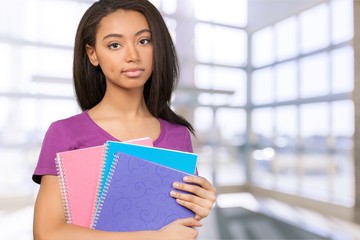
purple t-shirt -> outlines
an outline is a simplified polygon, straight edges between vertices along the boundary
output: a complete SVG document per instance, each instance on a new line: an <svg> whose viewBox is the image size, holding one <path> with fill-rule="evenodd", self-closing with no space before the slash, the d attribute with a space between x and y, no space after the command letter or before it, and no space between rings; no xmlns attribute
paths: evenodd
<svg viewBox="0 0 360 240"><path fill-rule="evenodd" d="M101 145L109 140L114 141L120 141L98 126L90 117L86 110L84 112L66 119L60 120L52 123L46 133L39 156L38 162L32 177L33 181L37 183L41 183L41 176L46 175L57 175L57 172L55 162L56 153L59 152ZM193 152L190 134L186 127L182 125L173 124L163 119L159 119L161 128L160 136L153 143L155 147L156 147L189 152Z"/></svg>

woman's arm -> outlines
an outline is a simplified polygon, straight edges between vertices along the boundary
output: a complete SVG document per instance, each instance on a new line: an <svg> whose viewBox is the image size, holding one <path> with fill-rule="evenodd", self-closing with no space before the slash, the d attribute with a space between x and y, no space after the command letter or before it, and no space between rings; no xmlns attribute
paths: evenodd
<svg viewBox="0 0 360 240"><path fill-rule="evenodd" d="M58 240L71 240L75 239L80 240L94 240L99 239L103 240L136 239L195 239L197 235L197 231L193 227L201 226L200 222L192 218L180 219L169 224L160 230L156 231L123 232L113 232L101 231L69 224L66 223L64 211L58 179L56 176L43 176L42 179L38 195L35 203L33 232L35 240Z"/></svg>
<svg viewBox="0 0 360 240"><path fill-rule="evenodd" d="M176 182L173 185L174 188L194 194L188 194L175 191L172 191L171 194L176 200L179 204L191 210L196 214L195 218L200 220L208 216L216 200L216 190L214 186L206 179L202 177L196 176L188 176L183 179L185 183L194 183L192 184L187 184Z"/></svg>

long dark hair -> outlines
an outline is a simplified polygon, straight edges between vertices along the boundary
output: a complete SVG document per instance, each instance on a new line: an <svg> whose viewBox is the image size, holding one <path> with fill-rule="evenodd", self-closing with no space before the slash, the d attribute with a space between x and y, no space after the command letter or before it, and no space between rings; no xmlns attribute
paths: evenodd
<svg viewBox="0 0 360 240"><path fill-rule="evenodd" d="M179 65L176 50L166 25L159 11L147 0L100 0L92 5L84 14L79 24L77 31L75 40L73 70L74 84L77 101L82 110L87 110L98 104L104 96L106 89L106 84L105 77L100 67L93 66L89 60L87 55L85 46L88 45L95 47L95 38L101 20L106 16L120 9L137 11L144 15L149 25L152 35L152 40L154 48L153 61L153 71L144 88L144 98L147 106L150 112L154 117L161 118L173 123L184 125L194 134L194 130L191 124L181 116L176 114L170 107L171 97L174 90L177 84L179 75Z"/></svg>

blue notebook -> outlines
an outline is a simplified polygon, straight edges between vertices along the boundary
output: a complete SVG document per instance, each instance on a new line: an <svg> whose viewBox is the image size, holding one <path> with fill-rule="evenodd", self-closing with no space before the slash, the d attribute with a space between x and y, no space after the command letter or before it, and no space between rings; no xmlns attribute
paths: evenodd
<svg viewBox="0 0 360 240"><path fill-rule="evenodd" d="M179 218L194 217L194 212L178 204L173 197L170 196L170 191L173 190L172 183L176 181L182 182L183 177L191 174L186 173L154 163L141 158L119 152L115 155L107 182L105 183L106 187L93 221L93 228L100 230L111 231L129 231L152 230L157 230Z"/></svg>
<svg viewBox="0 0 360 240"><path fill-rule="evenodd" d="M194 174L196 170L197 158L197 154L179 151L153 147L152 146L138 145L123 142L111 141L107 141L104 159L104 164L98 194L98 200L102 197L104 189L104 185L108 177L109 173L111 167L116 153L120 152L131 155L159 164L184 172L191 174Z"/></svg>

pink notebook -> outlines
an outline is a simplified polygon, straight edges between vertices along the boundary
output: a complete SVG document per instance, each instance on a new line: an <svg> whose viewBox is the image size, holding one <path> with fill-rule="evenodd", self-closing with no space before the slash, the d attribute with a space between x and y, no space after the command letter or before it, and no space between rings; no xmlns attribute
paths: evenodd
<svg viewBox="0 0 360 240"><path fill-rule="evenodd" d="M56 163L65 211L66 219L67 223L69 223L85 227L91 227L91 224L95 211L97 199L97 194L101 176L104 158L105 149L105 145L98 146L62 152L57 153L56 159ZM152 146L153 144L151 138L143 138L127 141L134 144Z"/></svg>

